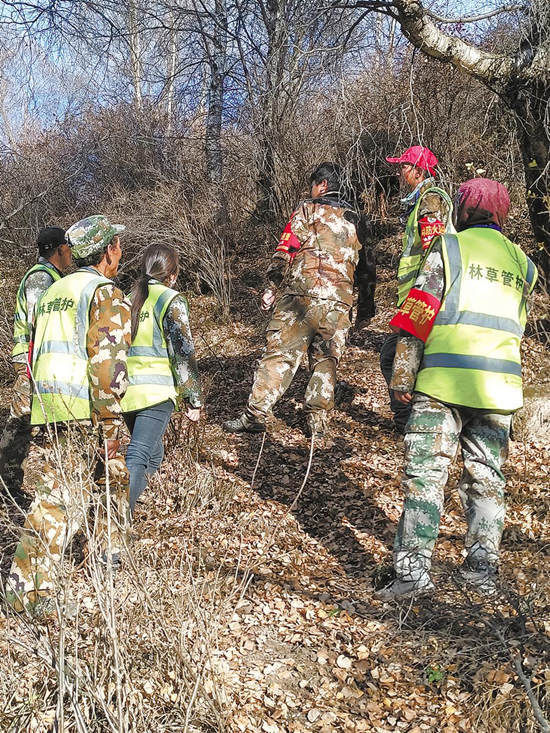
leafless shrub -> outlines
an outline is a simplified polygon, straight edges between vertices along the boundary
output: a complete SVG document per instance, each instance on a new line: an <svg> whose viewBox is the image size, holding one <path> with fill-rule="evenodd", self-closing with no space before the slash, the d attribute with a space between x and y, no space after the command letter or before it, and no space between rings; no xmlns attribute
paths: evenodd
<svg viewBox="0 0 550 733"><path fill-rule="evenodd" d="M168 499L174 512L183 510L187 526L184 538L169 537L159 544L147 537L147 523L141 523L142 535L125 549L123 568L115 573L110 563L99 562L93 522L84 523L83 541L88 550L83 561L74 545L66 547L64 557L58 567L54 617L44 626L25 613L7 617L4 638L5 653L0 660L1 729L6 730L47 730L53 725L60 729L81 731L222 730L230 692L218 654L218 632L239 602L247 582L240 570L228 576L221 561L214 566L205 562L193 533L194 518L223 513L232 494L206 469L183 460L178 473L165 478L164 485L170 487ZM102 509L98 494L92 496L92 515ZM79 476L67 476L67 481L78 487ZM14 535L14 527L7 525L2 529ZM79 508L86 515L86 501Z"/></svg>
<svg viewBox="0 0 550 733"><path fill-rule="evenodd" d="M13 325L12 316L9 307L0 309L0 384L8 382L11 378L11 370L10 366L11 360L11 353L13 345L12 340L12 335ZM15 292L13 288L9 288L7 292L5 290L2 297L7 305L15 302Z"/></svg>

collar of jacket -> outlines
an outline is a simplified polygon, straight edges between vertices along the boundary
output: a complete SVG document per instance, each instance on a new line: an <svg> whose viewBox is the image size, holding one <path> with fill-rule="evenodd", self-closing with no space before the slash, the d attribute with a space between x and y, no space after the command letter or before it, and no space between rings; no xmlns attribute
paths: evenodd
<svg viewBox="0 0 550 733"><path fill-rule="evenodd" d="M49 260L43 256L39 256L38 260L38 264L43 264L48 265L54 269L58 274L62 276L63 273Z"/></svg>
<svg viewBox="0 0 550 733"><path fill-rule="evenodd" d="M463 228L458 230L459 232L464 231L471 228L490 228L502 233L502 229L499 225L492 223L488 223L484 224L480 223L475 223L470 225L464 226Z"/></svg>
<svg viewBox="0 0 550 733"><path fill-rule="evenodd" d="M420 182L413 191L406 196L400 200L403 208L410 212L414 207L423 189L435 184L435 180L432 176Z"/></svg>
<svg viewBox="0 0 550 733"><path fill-rule="evenodd" d="M309 199L312 203L318 204L349 209L353 210L353 206L348 202L340 196L340 194L336 191L327 191L324 195L318 198L313 199Z"/></svg>

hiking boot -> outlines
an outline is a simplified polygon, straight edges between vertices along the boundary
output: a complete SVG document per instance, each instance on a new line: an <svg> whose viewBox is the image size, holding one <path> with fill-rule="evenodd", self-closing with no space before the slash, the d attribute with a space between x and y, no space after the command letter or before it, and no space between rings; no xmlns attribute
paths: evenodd
<svg viewBox="0 0 550 733"><path fill-rule="evenodd" d="M379 599L387 601L404 599L422 595L423 594L432 591L435 587L427 571L415 580L405 580L397 577L387 585L374 593Z"/></svg>
<svg viewBox="0 0 550 733"><path fill-rule="evenodd" d="M496 582L498 573L498 569L485 560L475 560L471 558L467 558L460 568L459 575L462 581L471 586L481 594L489 596L494 595L497 591L497 586Z"/></svg>
<svg viewBox="0 0 550 733"><path fill-rule="evenodd" d="M233 420L229 420L223 423L223 429L227 432L238 434L247 433L263 433L266 429L265 423L251 417L244 412L241 416Z"/></svg>

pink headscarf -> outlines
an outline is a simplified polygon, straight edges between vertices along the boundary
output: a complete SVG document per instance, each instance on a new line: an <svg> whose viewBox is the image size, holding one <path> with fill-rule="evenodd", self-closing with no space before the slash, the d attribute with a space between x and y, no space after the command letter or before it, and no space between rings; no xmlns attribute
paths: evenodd
<svg viewBox="0 0 550 733"><path fill-rule="evenodd" d="M479 226L495 225L502 228L509 212L510 204L509 194L505 186L494 180L483 178L475 178L467 181L459 187L455 201L455 218L457 231L461 231L467 228Z"/></svg>

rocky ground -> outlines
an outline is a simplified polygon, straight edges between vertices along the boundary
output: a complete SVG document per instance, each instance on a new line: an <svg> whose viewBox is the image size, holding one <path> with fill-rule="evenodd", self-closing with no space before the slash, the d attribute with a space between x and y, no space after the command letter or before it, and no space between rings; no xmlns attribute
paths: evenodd
<svg viewBox="0 0 550 733"><path fill-rule="evenodd" d="M208 404L207 418L197 435L175 427L168 433L166 461L137 512L128 562L113 580L77 554L67 571L66 593L80 602L78 619L54 620L44 628L27 619L3 617L0 668L1 728L7 730L52 730L61 718L66 730L355 731L537 731L533 702L547 718L550 710L549 597L550 512L548 446L513 442L505 472L508 479L509 509L502 554L502 593L490 603L460 587L456 579L465 527L455 486L461 465L453 465L434 562L435 594L400 605L379 602L373 592L391 561L391 546L401 506L402 442L394 435L378 355L393 296L390 268L382 268L377 294L378 314L365 332L353 335L340 369L338 399L330 424L332 445L315 450L307 483L299 494L308 463L309 442L303 435L302 395L308 377L304 366L274 413L259 461L261 436L230 437L221 430L223 420L237 415L246 400L263 339L264 319L258 309L257 267L239 271L231 320L222 320L212 296L191 297L192 320ZM528 338L523 349L527 383L549 380L550 354L538 339ZM3 568L7 566L15 534L4 531Z"/></svg>

